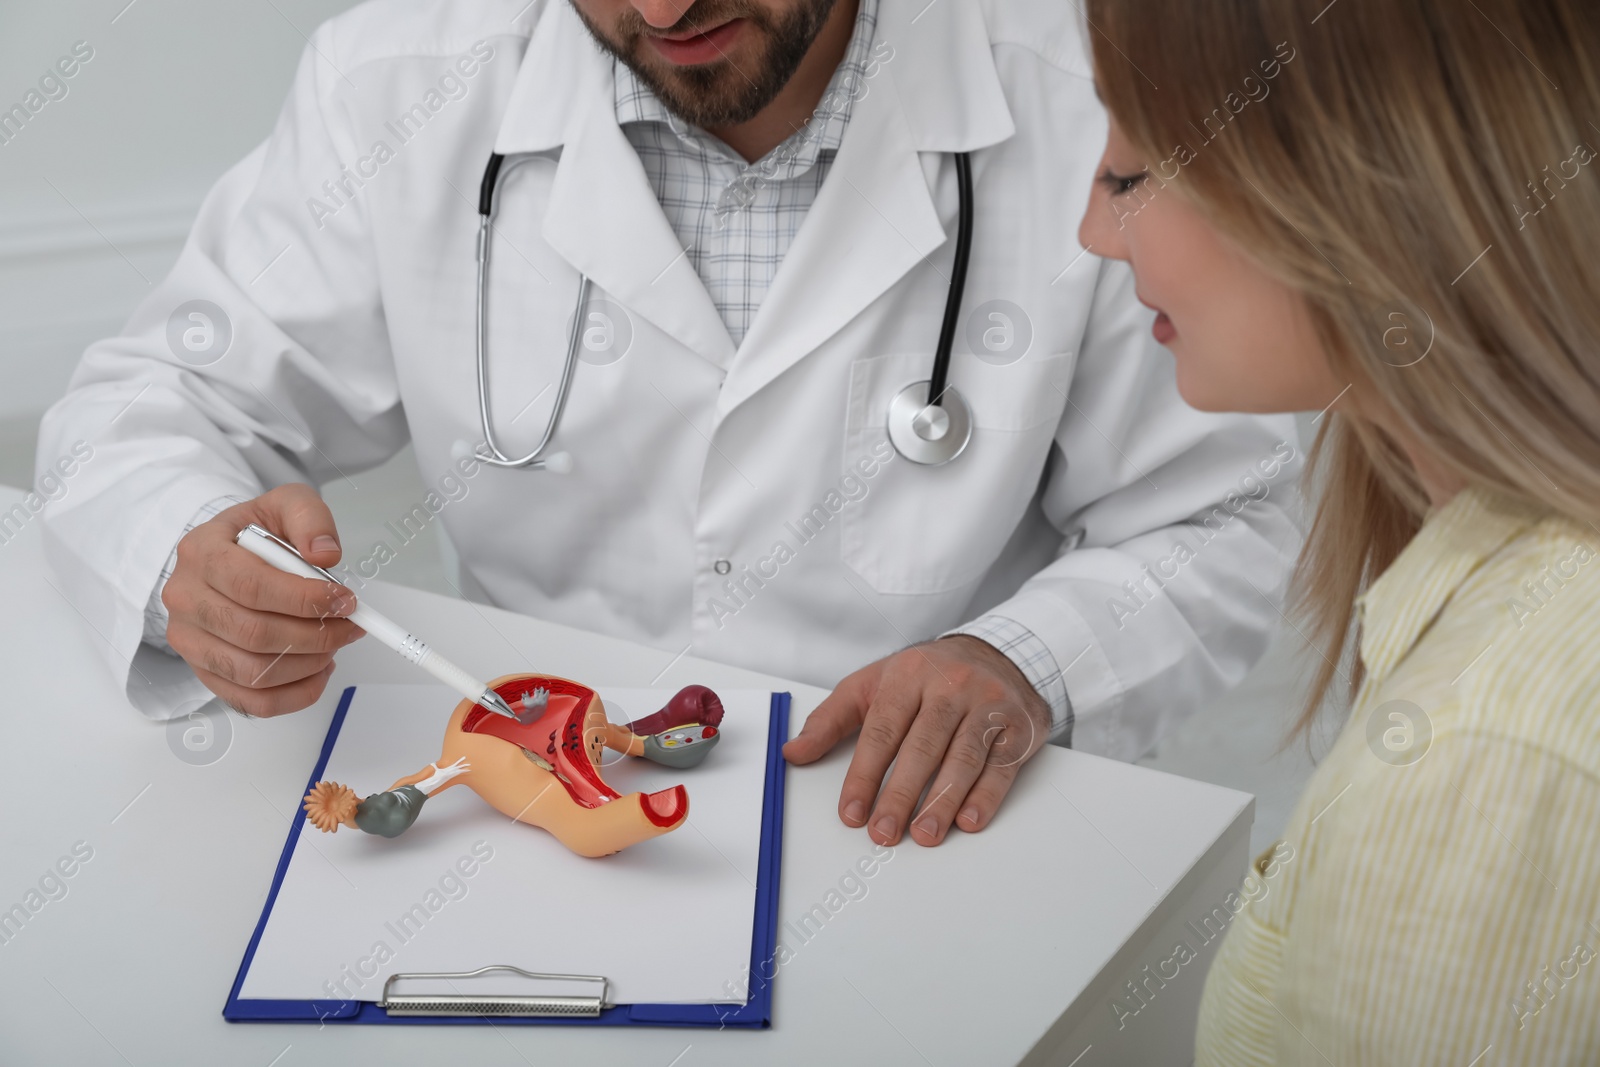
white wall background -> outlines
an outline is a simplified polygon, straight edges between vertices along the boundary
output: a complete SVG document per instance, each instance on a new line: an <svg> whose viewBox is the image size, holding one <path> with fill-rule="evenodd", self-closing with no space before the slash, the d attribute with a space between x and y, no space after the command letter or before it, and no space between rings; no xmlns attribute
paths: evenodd
<svg viewBox="0 0 1600 1067"><path fill-rule="evenodd" d="M94 54L66 83L66 96L48 101L0 151L0 420L5 426L3 479L17 485L28 476L18 462L41 412L63 392L71 371L88 342L119 330L139 298L170 269L206 189L269 133L307 37L319 22L352 5L352 0L90 0L0 0L0 112L18 103L77 41L87 42Z"/></svg>

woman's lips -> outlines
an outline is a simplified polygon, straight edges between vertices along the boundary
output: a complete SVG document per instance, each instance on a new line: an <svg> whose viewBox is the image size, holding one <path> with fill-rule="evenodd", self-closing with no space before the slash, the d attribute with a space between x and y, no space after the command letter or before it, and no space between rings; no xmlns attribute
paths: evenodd
<svg viewBox="0 0 1600 1067"><path fill-rule="evenodd" d="M1177 332L1172 322L1165 312L1159 312L1154 321L1152 332L1155 340L1161 345L1169 345L1176 336Z"/></svg>
<svg viewBox="0 0 1600 1067"><path fill-rule="evenodd" d="M1136 292L1136 298L1142 304L1157 314L1152 327L1152 333L1158 344L1167 345L1176 337L1177 332L1171 320L1166 313L1140 296Z"/></svg>
<svg viewBox="0 0 1600 1067"><path fill-rule="evenodd" d="M723 58L745 26L745 19L737 18L706 31L696 30L672 36L650 36L649 41L663 58L677 65L697 65L711 62Z"/></svg>

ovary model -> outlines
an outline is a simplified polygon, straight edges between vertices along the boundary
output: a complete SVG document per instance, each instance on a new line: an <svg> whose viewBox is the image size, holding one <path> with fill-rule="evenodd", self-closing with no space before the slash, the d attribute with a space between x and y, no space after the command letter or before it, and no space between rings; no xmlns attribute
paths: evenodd
<svg viewBox="0 0 1600 1067"><path fill-rule="evenodd" d="M303 801L308 820L326 833L343 825L386 837L396 837L414 823L426 799L453 785L464 784L493 807L515 820L547 830L571 851L587 857L603 856L676 829L687 819L689 797L681 784L653 793L620 795L600 778L600 757L605 747L682 770L699 764L718 741L723 708L716 694L704 686L686 686L657 713L623 726L608 721L603 701L592 689L564 678L535 674L501 676L490 684L518 715L515 722L464 699L458 703L446 727L440 760L421 771L397 780L388 790L359 800L351 788L328 780L316 783Z"/></svg>

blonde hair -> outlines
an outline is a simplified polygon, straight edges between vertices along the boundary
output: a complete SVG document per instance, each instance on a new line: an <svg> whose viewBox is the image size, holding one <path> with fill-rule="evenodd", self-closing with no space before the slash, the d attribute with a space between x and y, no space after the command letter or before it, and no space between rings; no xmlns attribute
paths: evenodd
<svg viewBox="0 0 1600 1067"><path fill-rule="evenodd" d="M1391 563L1419 528L1429 503L1405 450L1371 418L1400 430L1447 474L1589 524L1600 518L1600 158L1600 85L1589 57L1600 56L1600 3L1590 0L1337 0L1332 4L1270 0L1089 0L1087 13L1100 93L1124 134L1150 159L1154 195L1171 183L1222 232L1302 296L1333 373L1350 388L1323 419L1307 468L1321 494L1293 580L1294 600L1323 656L1295 731L1309 727L1339 668L1359 593Z"/></svg>

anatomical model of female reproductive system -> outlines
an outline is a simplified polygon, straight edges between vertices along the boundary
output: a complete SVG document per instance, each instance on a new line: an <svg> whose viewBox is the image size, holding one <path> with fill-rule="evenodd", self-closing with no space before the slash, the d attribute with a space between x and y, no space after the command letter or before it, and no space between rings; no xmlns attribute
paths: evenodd
<svg viewBox="0 0 1600 1067"><path fill-rule="evenodd" d="M446 726L440 761L395 782L387 791L358 799L352 788L329 781L316 782L303 802L309 820L325 833L343 825L386 837L396 837L414 823L426 799L451 786L463 783L493 807L515 820L547 830L572 852L591 857L603 856L679 828L688 816L688 795L681 784L653 793L620 795L600 778L600 757L605 747L682 770L698 765L718 742L723 709L717 695L704 686L686 686L656 713L626 725L609 722L602 699L590 688L561 677L519 673L498 678L490 685L517 714L514 721L465 699L459 702Z"/></svg>

